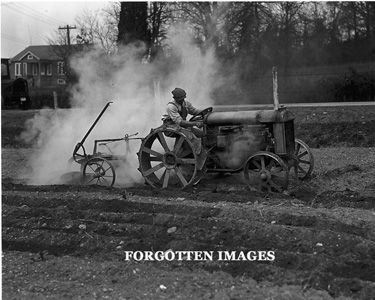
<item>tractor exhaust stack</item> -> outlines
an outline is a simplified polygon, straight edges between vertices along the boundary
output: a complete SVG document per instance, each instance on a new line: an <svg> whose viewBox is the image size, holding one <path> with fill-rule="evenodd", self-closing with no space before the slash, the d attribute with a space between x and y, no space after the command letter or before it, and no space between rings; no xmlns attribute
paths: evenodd
<svg viewBox="0 0 375 300"><path fill-rule="evenodd" d="M278 89L277 72L277 67L273 67L272 69L273 85L273 96L274 106L274 110L279 110L280 106L279 104L278 93Z"/></svg>

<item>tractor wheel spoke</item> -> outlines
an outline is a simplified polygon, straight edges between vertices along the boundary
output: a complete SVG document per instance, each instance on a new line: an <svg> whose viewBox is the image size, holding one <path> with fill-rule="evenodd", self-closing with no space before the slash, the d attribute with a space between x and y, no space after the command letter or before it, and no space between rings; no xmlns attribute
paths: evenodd
<svg viewBox="0 0 375 300"><path fill-rule="evenodd" d="M179 167L176 167L176 173L178 177L183 185L185 187L188 183L184 177Z"/></svg>
<svg viewBox="0 0 375 300"><path fill-rule="evenodd" d="M301 146L298 142L297 144L295 152L295 155L299 155L298 154L300 150Z"/></svg>
<svg viewBox="0 0 375 300"><path fill-rule="evenodd" d="M280 172L271 172L271 176L273 176L279 178L285 178L285 175Z"/></svg>
<svg viewBox="0 0 375 300"><path fill-rule="evenodd" d="M259 175L259 171L254 170L250 169L249 168L248 173L249 173L253 176L258 176Z"/></svg>
<svg viewBox="0 0 375 300"><path fill-rule="evenodd" d="M110 185L108 181L103 177L101 177L103 182L107 185L109 186Z"/></svg>
<svg viewBox="0 0 375 300"><path fill-rule="evenodd" d="M261 167L258 161L254 160L253 159L252 163L259 171L261 168Z"/></svg>
<svg viewBox="0 0 375 300"><path fill-rule="evenodd" d="M95 171L92 166L93 165L88 165L91 170L95 173Z"/></svg>
<svg viewBox="0 0 375 300"><path fill-rule="evenodd" d="M262 170L266 169L265 163L265 159L264 156L262 156L260 157L261 161L261 168Z"/></svg>
<svg viewBox="0 0 375 300"><path fill-rule="evenodd" d="M166 167L162 175L159 179L159 182L162 183L164 179L165 174L167 170L167 169Z"/></svg>
<svg viewBox="0 0 375 300"><path fill-rule="evenodd" d="M169 178L171 170L169 169L167 169L165 173L163 183L162 188L167 188L168 186Z"/></svg>
<svg viewBox="0 0 375 300"><path fill-rule="evenodd" d="M144 147L142 151L143 151L150 154L154 155L156 157L161 157L162 155L162 154L149 148L145 147Z"/></svg>
<svg viewBox="0 0 375 300"><path fill-rule="evenodd" d="M163 136L162 132L159 132L158 135L158 139L163 147L165 151L165 152L169 152L170 150L166 142L164 135Z"/></svg>
<svg viewBox="0 0 375 300"><path fill-rule="evenodd" d="M306 150L300 154L298 154L298 158L300 158L308 154L308 151Z"/></svg>
<svg viewBox="0 0 375 300"><path fill-rule="evenodd" d="M195 159L179 159L178 162L182 164L189 164L193 165L197 163L196 162Z"/></svg>
<svg viewBox="0 0 375 300"><path fill-rule="evenodd" d="M147 176L157 171L163 167L164 165L165 164L161 163L157 165L144 172L144 176Z"/></svg>
<svg viewBox="0 0 375 300"><path fill-rule="evenodd" d="M176 140L174 147L174 152L177 154L181 147L184 141L184 137L182 136L181 136L177 139L179 140Z"/></svg>
<svg viewBox="0 0 375 300"><path fill-rule="evenodd" d="M162 157L161 156L157 157L153 156L155 157L150 157L150 161L162 161Z"/></svg>
<svg viewBox="0 0 375 300"><path fill-rule="evenodd" d="M96 177L92 177L92 179L86 183L88 184L94 180L95 178Z"/></svg>
<svg viewBox="0 0 375 300"><path fill-rule="evenodd" d="M308 164L310 165L312 163L309 161L300 159L299 162L299 163Z"/></svg>

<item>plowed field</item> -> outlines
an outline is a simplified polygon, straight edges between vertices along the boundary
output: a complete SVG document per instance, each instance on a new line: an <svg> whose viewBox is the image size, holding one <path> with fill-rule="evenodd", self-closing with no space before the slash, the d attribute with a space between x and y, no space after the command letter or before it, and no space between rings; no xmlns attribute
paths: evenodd
<svg viewBox="0 0 375 300"><path fill-rule="evenodd" d="M117 187L112 189L74 185L46 186L29 186L16 179L18 172L27 166L28 148L17 149L13 143L2 149L2 195L3 299L268 299L317 299L346 298L375 299L375 150L371 144L361 148L338 144L330 148L316 139L317 147L312 149L316 163L313 178L303 182L292 181L286 194L266 194L250 191L241 182L240 175L224 176L207 176L196 186L185 191L177 190L157 191L143 185L127 188ZM198 261L177 260L167 261L126 261L125 251L168 251L184 251L275 251L275 261L221 261L217 259ZM321 133L329 135L329 126L325 126ZM348 125L349 130L361 130ZM3 117L3 131L7 128Z"/></svg>

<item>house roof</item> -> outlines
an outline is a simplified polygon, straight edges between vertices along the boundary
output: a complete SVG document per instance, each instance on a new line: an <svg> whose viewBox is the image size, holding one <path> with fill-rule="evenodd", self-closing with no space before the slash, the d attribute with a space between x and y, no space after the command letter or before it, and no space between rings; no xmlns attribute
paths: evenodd
<svg viewBox="0 0 375 300"><path fill-rule="evenodd" d="M60 51L68 46L64 45L35 45L33 46L29 46L23 50L11 59L13 61L18 61L22 59L25 55L29 53L34 55L35 56L40 60L62 60L62 56L58 54L64 52ZM74 50L75 51L83 50L83 45L71 45L71 46Z"/></svg>
<svg viewBox="0 0 375 300"><path fill-rule="evenodd" d="M30 53L34 55L40 59L55 60L62 59L52 50L54 46L46 45L40 45L38 46L29 46L23 50L11 59L13 61L17 61L21 60L24 56L30 52Z"/></svg>

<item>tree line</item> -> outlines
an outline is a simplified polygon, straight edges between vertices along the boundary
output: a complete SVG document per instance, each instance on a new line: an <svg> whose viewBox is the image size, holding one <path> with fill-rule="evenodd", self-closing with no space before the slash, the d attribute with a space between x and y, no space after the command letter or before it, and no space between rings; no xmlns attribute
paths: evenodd
<svg viewBox="0 0 375 300"><path fill-rule="evenodd" d="M169 52L167 36L167 30L174 24L183 24L193 32L196 45L203 51L213 48L223 70L236 69L238 80L243 86L270 71L273 66L278 66L281 73L287 74L290 69L312 66L374 61L375 49L375 2L360 1L344 2L303 2L292 1L288 2L127 2L113 3L99 14L86 13L76 19L80 32L77 42L90 44L96 43L108 54L115 53L118 46L133 43L143 43L147 47L142 57L150 61L161 58L168 59ZM374 84L374 78L367 78L370 86Z"/></svg>
<svg viewBox="0 0 375 300"><path fill-rule="evenodd" d="M120 5L117 42L122 43L128 43L137 40L146 42L154 55L163 50L166 28L173 23L182 23L194 30L196 42L202 48L214 47L218 56L224 60L238 59L245 60L261 69L274 65L278 65L287 68L294 66L305 66L321 64L343 63L357 61L367 61L374 58L375 26L375 3L363 1L343 2L302 2L293 1L289 2L150 2L122 2Z"/></svg>

